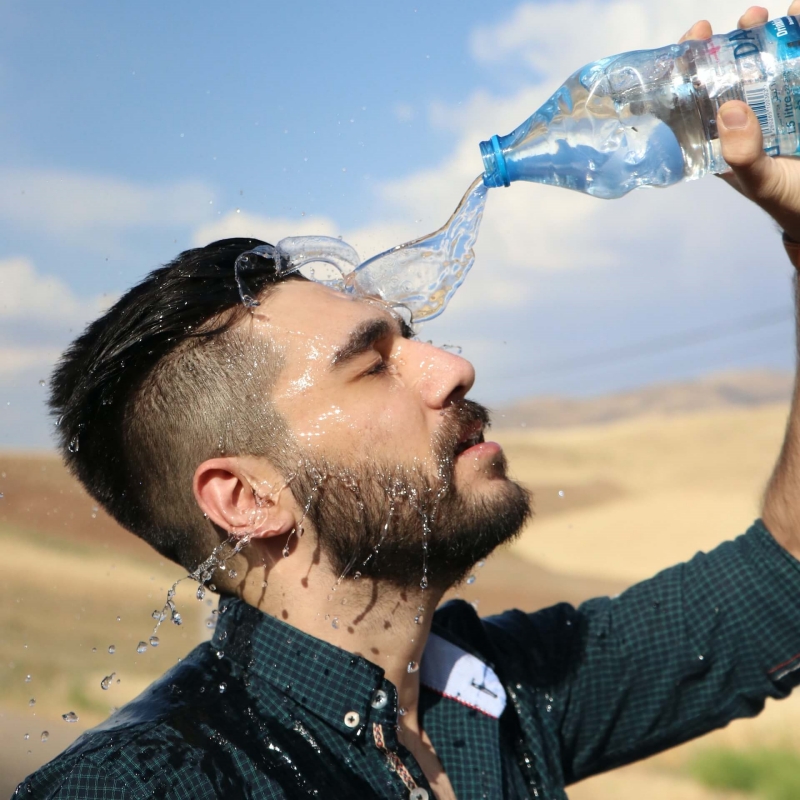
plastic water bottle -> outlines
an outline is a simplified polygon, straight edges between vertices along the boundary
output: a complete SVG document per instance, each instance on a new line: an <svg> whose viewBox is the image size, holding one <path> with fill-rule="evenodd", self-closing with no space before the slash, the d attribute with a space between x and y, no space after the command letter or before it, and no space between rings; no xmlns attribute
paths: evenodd
<svg viewBox="0 0 800 800"><path fill-rule="evenodd" d="M800 155L797 127L800 120L800 17L785 16L758 27L653 50L632 51L591 63L572 75L542 107L511 134L481 142L485 186L496 187L523 180L561 186L604 198L617 198L639 186L665 186L729 170L722 157L716 124L717 108L733 98L747 102L757 116L763 133L765 151L770 155Z"/></svg>

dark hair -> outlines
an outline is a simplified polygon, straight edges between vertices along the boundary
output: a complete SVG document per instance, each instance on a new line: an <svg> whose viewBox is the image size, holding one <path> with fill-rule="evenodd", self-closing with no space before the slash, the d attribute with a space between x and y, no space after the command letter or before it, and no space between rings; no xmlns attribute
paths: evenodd
<svg viewBox="0 0 800 800"><path fill-rule="evenodd" d="M218 241L205 247L185 251L167 265L155 270L118 300L103 316L91 323L63 354L51 379L49 405L57 421L57 437L67 465L89 492L120 524L155 547L162 554L191 570L218 543L220 534L201 513L192 494L192 480L195 469L203 461L222 453L266 455L271 436L280 435L281 423L268 401L269 385L280 365L280 353L261 336L248 335L244 322L250 310L243 304L235 274L236 257L264 242L254 239L237 238ZM247 289L260 298L279 280L273 259L262 256L248 259Z"/></svg>

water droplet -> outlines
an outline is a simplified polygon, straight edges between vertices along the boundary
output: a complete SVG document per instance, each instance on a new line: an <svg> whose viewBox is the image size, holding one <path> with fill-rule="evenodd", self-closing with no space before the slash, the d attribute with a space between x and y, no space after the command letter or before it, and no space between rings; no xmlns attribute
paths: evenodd
<svg viewBox="0 0 800 800"><path fill-rule="evenodd" d="M25 741L30 739L30 735L29 733L25 733L23 737Z"/></svg>
<svg viewBox="0 0 800 800"><path fill-rule="evenodd" d="M335 616L334 616L331 622L331 624L332 628L337 629L339 628L339 618Z"/></svg>
<svg viewBox="0 0 800 800"><path fill-rule="evenodd" d="M219 691L220 693L224 693L226 691L227 687L226 683L224 682L223 682L219 684Z"/></svg>
<svg viewBox="0 0 800 800"><path fill-rule="evenodd" d="M117 622L121 622L121 616L117 616L116 619Z"/></svg>
<svg viewBox="0 0 800 800"><path fill-rule="evenodd" d="M564 496L564 492L563 490L559 490L558 492L558 496L563 498Z"/></svg>
<svg viewBox="0 0 800 800"><path fill-rule="evenodd" d="M154 635L152 635L149 640L149 644L153 647L157 647L160 643L158 636Z"/></svg>
<svg viewBox="0 0 800 800"><path fill-rule="evenodd" d="M471 575L466 579L466 583L469 585L474 584L476 577L475 575Z"/></svg>
<svg viewBox="0 0 800 800"><path fill-rule="evenodd" d="M182 618L180 614L175 610L172 611L171 621L176 625L182 625Z"/></svg>
<svg viewBox="0 0 800 800"><path fill-rule="evenodd" d="M205 624L207 628L211 629L215 628L216 624L216 617L212 616L211 616L206 619Z"/></svg>
<svg viewBox="0 0 800 800"><path fill-rule="evenodd" d="M61 716L63 720L68 723L76 723L79 719L78 715L75 712L71 711Z"/></svg>
<svg viewBox="0 0 800 800"><path fill-rule="evenodd" d="M398 707L398 715L401 716L405 716L407 712L407 711L404 707L400 707L399 709Z"/></svg>
<svg viewBox="0 0 800 800"><path fill-rule="evenodd" d="M36 702L35 698L31 698L28 703L29 707L31 707L35 706Z"/></svg>
<svg viewBox="0 0 800 800"><path fill-rule="evenodd" d="M151 617L155 620L160 623L165 619L165 615L163 611L156 609L151 613Z"/></svg>
<svg viewBox="0 0 800 800"><path fill-rule="evenodd" d="M97 648L96 647L92 647L91 653L95 653L97 652Z"/></svg>
<svg viewBox="0 0 800 800"><path fill-rule="evenodd" d="M233 579L234 579L239 576L238 575L237 571L233 569L232 568L229 572L229 576Z"/></svg>
<svg viewBox="0 0 800 800"><path fill-rule="evenodd" d="M109 645L108 649L108 653L110 654L114 654L116 649L114 644L111 645Z"/></svg>
<svg viewBox="0 0 800 800"><path fill-rule="evenodd" d="M113 672L109 675L104 677L101 681L100 685L102 690L108 690L111 683L116 674L117 673Z"/></svg>
<svg viewBox="0 0 800 800"><path fill-rule="evenodd" d="M477 567L481 568L485 566L486 561L484 560L482 560L477 562Z"/></svg>
<svg viewBox="0 0 800 800"><path fill-rule="evenodd" d="M196 595L196 596L198 600L203 600L205 596L206 590L204 586L200 585L197 590Z"/></svg>
<svg viewBox="0 0 800 800"><path fill-rule="evenodd" d="M360 571L356 571L354 574L353 579L356 581L360 580L362 576L361 575Z"/></svg>
<svg viewBox="0 0 800 800"><path fill-rule="evenodd" d="M28 673L25 677L24 682L28 683L29 682L32 680L32 676L29 674Z"/></svg>
<svg viewBox="0 0 800 800"><path fill-rule="evenodd" d="M138 645L137 646L137 653L142 653L146 652L147 648L147 643L144 641L140 641Z"/></svg>
<svg viewBox="0 0 800 800"><path fill-rule="evenodd" d="M79 450L79 434L75 434L69 443L68 448L69 452L73 453L77 453Z"/></svg>
<svg viewBox="0 0 800 800"><path fill-rule="evenodd" d="M419 668L419 664L413 660L408 663L407 667L407 671L408 673L412 673L417 672Z"/></svg>
<svg viewBox="0 0 800 800"><path fill-rule="evenodd" d="M216 652L216 656L218 659L222 659L224 656L224 651L220 651L222 650Z"/></svg>
<svg viewBox="0 0 800 800"><path fill-rule="evenodd" d="M46 382L44 379L40 379L38 382L39 386L43 386L42 387L46 386Z"/></svg>
<svg viewBox="0 0 800 800"><path fill-rule="evenodd" d="M40 738L42 742L46 742L49 738L49 731L44 730L41 734Z"/></svg>
<svg viewBox="0 0 800 800"><path fill-rule="evenodd" d="M423 576L420 582L420 586L423 590L427 589L428 585L428 581L427 576Z"/></svg>

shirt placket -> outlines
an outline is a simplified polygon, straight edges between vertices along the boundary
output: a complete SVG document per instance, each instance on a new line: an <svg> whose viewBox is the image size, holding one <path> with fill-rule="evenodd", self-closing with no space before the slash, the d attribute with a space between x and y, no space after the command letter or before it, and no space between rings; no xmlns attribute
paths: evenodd
<svg viewBox="0 0 800 800"><path fill-rule="evenodd" d="M410 800L427 800L434 797L431 788L419 764L410 752L400 745L397 736L398 717L396 692L393 686L384 681L384 685L374 693L371 703L372 712L371 717L370 734L375 747L381 754L387 769L402 786L399 796Z"/></svg>

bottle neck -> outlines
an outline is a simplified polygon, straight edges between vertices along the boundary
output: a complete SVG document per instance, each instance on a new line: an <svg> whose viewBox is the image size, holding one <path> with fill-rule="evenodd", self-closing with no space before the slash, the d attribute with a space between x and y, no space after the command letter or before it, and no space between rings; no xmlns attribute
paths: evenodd
<svg viewBox="0 0 800 800"><path fill-rule="evenodd" d="M484 166L484 172L483 179L484 185L490 188L495 188L503 186L509 186L511 182L509 176L505 158L499 143L498 136L494 135L490 140L481 142L480 149Z"/></svg>

